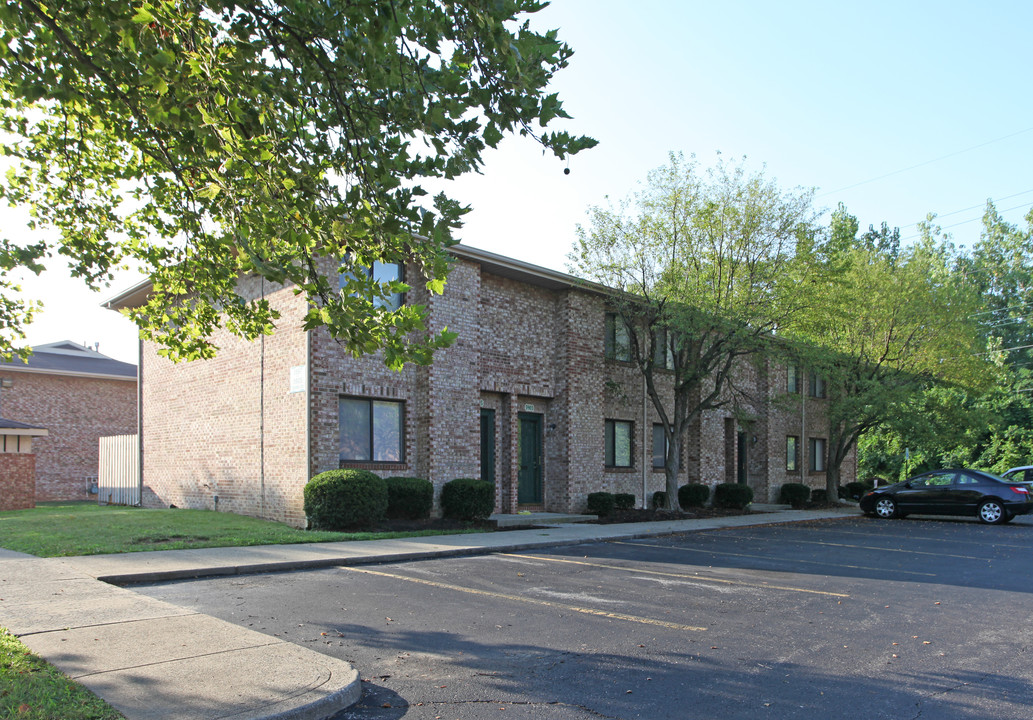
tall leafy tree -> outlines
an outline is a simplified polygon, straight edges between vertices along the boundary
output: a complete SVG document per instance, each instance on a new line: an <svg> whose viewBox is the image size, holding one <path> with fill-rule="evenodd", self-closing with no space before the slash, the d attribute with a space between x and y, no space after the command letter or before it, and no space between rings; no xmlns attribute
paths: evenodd
<svg viewBox="0 0 1033 720"><path fill-rule="evenodd" d="M263 299L245 300L235 290L242 273L293 286L310 301L305 327L324 326L355 354L383 348L388 365L429 360L429 353L450 338L423 334L425 308L409 305L393 309L378 301L404 288L363 271L338 274L322 258L366 268L377 262L415 264L431 292L440 292L448 269L447 247L466 209L442 193L430 200L422 183L479 169L482 152L513 132L533 137L561 158L595 144L592 139L544 130L554 120L567 117L557 96L545 91L554 73L566 66L572 51L551 32L534 32L527 17L545 5L535 0L144 0L140 2L4 0L0 3L0 125L10 169L0 184L0 197L32 209L33 227L56 229L56 243L0 238L0 270L23 266L39 272L41 259L55 252L67 256L73 274L96 287L124 262L142 266L154 286L147 304L131 313L146 338L159 342L173 359L212 356L211 335L220 325L247 339L271 331L277 315ZM8 353L26 307L4 283L0 314L0 352Z"/></svg>
<svg viewBox="0 0 1033 720"><path fill-rule="evenodd" d="M666 440L665 472L668 509L678 509L677 489L684 441L689 427L704 411L732 404L742 395L735 381L744 359L768 346L771 334L793 313L800 295L800 258L809 251L815 221L811 190L782 190L762 172L750 172L743 162L721 162L709 170L702 170L696 160L671 153L668 164L651 172L642 190L617 207L592 207L589 225L578 229L578 240L569 260L573 272L617 290L609 300L620 322L627 358L642 372L649 397L660 418ZM664 400L660 377L669 372L673 383L673 403Z"/></svg>
<svg viewBox="0 0 1033 720"><path fill-rule="evenodd" d="M893 418L906 418L913 401L934 382L976 382L984 365L977 358L979 346L975 323L969 320L976 308L976 298L970 287L952 272L955 255L951 245L936 241L929 226L924 227L921 241L901 249L898 233L883 226L858 235L858 221L841 205L833 216L829 236L822 250L823 268L815 269L818 281L807 286L813 294L809 309L796 315L789 334L804 343L797 346L800 361L825 378L827 429L826 480L829 497L837 497L843 462L860 435Z"/></svg>

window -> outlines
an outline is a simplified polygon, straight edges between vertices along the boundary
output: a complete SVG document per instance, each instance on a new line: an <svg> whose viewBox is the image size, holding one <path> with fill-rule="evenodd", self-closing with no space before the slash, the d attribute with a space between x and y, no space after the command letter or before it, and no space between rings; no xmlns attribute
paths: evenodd
<svg viewBox="0 0 1033 720"><path fill-rule="evenodd" d="M398 263L388 263L375 261L371 267L354 266L346 267L342 262L342 270L339 274L339 288L343 290L348 281L348 272L359 275L365 274L366 277L377 283L384 285L391 282L404 282L404 273L403 266ZM405 293L393 293L384 298L380 297L371 297L374 307L387 309L391 311L399 309L405 302Z"/></svg>
<svg viewBox="0 0 1033 720"><path fill-rule="evenodd" d="M662 424L654 424L652 430L652 466L654 469L665 468L667 450L669 446L664 428Z"/></svg>
<svg viewBox="0 0 1033 720"><path fill-rule="evenodd" d="M482 480L486 480L494 483L496 478L495 471L496 458L495 447L495 409L481 409L480 414L480 476Z"/></svg>
<svg viewBox="0 0 1033 720"><path fill-rule="evenodd" d="M605 420L605 467L619 468L632 467L632 449L633 423L628 421Z"/></svg>
<svg viewBox="0 0 1033 720"><path fill-rule="evenodd" d="M605 321L605 358L627 362L631 360L630 341L628 328L623 319L613 313L607 313Z"/></svg>
<svg viewBox="0 0 1033 720"><path fill-rule="evenodd" d="M787 365L787 393L792 394L799 394L800 390L800 378L798 368L794 365Z"/></svg>
<svg viewBox="0 0 1033 720"><path fill-rule="evenodd" d="M824 438L810 438L810 472L825 472L826 442Z"/></svg>
<svg viewBox="0 0 1033 720"><path fill-rule="evenodd" d="M810 373L810 386L809 390L811 397L818 398L825 398L825 386L824 379L819 375L815 373Z"/></svg>
<svg viewBox="0 0 1033 720"><path fill-rule="evenodd" d="M655 367L671 370L674 370L674 357L672 341L670 336L665 329L658 329L655 333L656 344L654 351L653 362Z"/></svg>
<svg viewBox="0 0 1033 720"><path fill-rule="evenodd" d="M786 441L786 471L799 471L799 440L798 436L787 436Z"/></svg>
<svg viewBox="0 0 1033 720"><path fill-rule="evenodd" d="M341 397L339 401L339 459L343 462L374 462L397 463L404 462L404 402Z"/></svg>

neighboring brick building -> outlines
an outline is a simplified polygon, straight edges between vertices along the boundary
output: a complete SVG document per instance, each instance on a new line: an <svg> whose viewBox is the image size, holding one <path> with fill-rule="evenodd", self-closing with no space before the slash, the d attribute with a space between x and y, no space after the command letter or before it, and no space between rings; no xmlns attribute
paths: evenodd
<svg viewBox="0 0 1033 720"><path fill-rule="evenodd" d="M137 366L115 360L76 343L65 341L36 347L27 364L18 360L0 364L0 416L48 429L48 436L35 439L32 445L36 460L35 501L91 499L90 490L97 480L99 437L135 433L137 429Z"/></svg>
<svg viewBox="0 0 1033 720"><path fill-rule="evenodd" d="M640 504L664 486L663 469L653 467L653 424L658 421L636 367L606 355L608 324L604 289L547 269L461 245L451 249L457 260L443 295L429 297L416 281L406 300L428 306L430 332L446 327L459 333L454 346L438 352L432 365L391 372L377 355L355 359L321 330L301 330L305 298L256 278L242 279L239 292L246 298L265 296L282 315L276 333L248 344L223 332L214 340L220 351L213 360L173 364L145 344L141 359L144 504L217 509L304 525L302 488L312 474L338 467L362 467L384 476L405 475L431 479L437 489L456 477L484 477L497 483L496 509L505 513L537 509L560 512L583 512L590 491L634 492ZM769 401L787 393L786 368L750 365L741 372L756 405L750 425L741 428L727 411L710 411L691 429L683 465L684 482L748 482L760 501L773 500L783 482L800 481L823 488L826 476L807 462L807 443L823 442L822 400L802 397L799 410L785 411ZM111 300L109 308L133 307L144 300L149 288L144 283ZM788 447L795 442L796 462L787 462ZM847 463L843 482L853 477L852 461Z"/></svg>
<svg viewBox="0 0 1033 720"><path fill-rule="evenodd" d="M0 417L0 511L27 509L35 506L36 458L33 448L33 440L48 436L48 430Z"/></svg>

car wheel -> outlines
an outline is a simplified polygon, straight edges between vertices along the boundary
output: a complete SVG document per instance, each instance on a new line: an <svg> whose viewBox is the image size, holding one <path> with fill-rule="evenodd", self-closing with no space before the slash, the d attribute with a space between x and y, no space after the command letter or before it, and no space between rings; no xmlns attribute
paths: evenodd
<svg viewBox="0 0 1033 720"><path fill-rule="evenodd" d="M1006 521L1007 513L1000 502L996 500L988 500L979 505L978 516L981 521L988 524L1000 524Z"/></svg>
<svg viewBox="0 0 1033 720"><path fill-rule="evenodd" d="M875 514L880 518L891 518L897 515L896 505L895 501L889 497L882 497L877 500L874 507Z"/></svg>

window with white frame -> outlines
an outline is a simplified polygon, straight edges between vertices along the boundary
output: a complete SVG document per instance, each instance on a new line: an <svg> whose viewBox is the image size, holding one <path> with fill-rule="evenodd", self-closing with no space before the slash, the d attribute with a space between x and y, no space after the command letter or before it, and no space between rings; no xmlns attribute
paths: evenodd
<svg viewBox="0 0 1033 720"><path fill-rule="evenodd" d="M339 397L339 461L344 462L371 462L404 463L404 403L399 401L377 400L367 398Z"/></svg>
<svg viewBox="0 0 1033 720"><path fill-rule="evenodd" d="M823 398L826 396L825 391L825 382L823 377L816 373L810 373L810 396L816 398Z"/></svg>
<svg viewBox="0 0 1033 720"><path fill-rule="evenodd" d="M633 423L629 421L611 420L605 420L605 466L612 468L627 468L632 467L632 451Z"/></svg>

